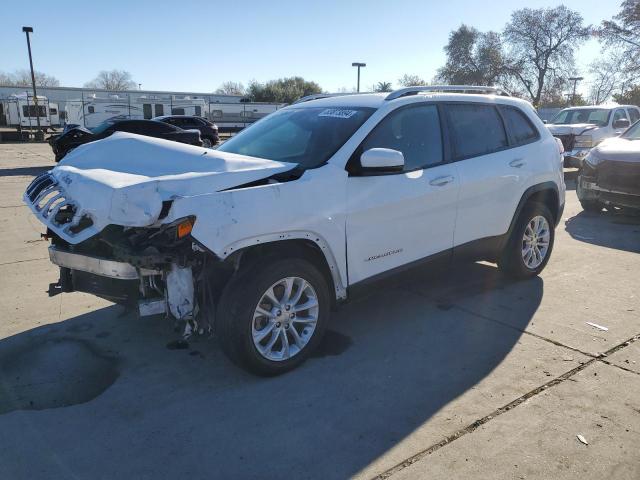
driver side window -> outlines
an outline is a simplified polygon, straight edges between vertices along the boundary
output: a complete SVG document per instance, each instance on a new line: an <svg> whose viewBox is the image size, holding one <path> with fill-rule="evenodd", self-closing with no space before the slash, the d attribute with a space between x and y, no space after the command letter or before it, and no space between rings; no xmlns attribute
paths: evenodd
<svg viewBox="0 0 640 480"><path fill-rule="evenodd" d="M612 124L621 119L627 119L627 117L625 111L622 109L616 109L614 113Z"/></svg>
<svg viewBox="0 0 640 480"><path fill-rule="evenodd" d="M385 148L397 150L403 153L405 162L403 172L425 168L439 164L443 162L443 148L438 109L436 105L424 105L408 106L392 112L379 123L364 141L361 146L360 153L373 148Z"/></svg>

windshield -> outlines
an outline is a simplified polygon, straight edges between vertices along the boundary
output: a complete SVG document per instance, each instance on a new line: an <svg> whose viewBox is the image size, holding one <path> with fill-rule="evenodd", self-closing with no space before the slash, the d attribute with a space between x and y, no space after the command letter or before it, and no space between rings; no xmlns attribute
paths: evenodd
<svg viewBox="0 0 640 480"><path fill-rule="evenodd" d="M606 109L567 109L563 110L552 120L551 124L585 124L583 123L595 124L601 126L607 125L609 120L610 110Z"/></svg>
<svg viewBox="0 0 640 480"><path fill-rule="evenodd" d="M363 107L315 108L304 107L285 109L271 114L221 145L218 150L226 152L285 162L296 163L303 169L314 168L323 164L341 147L370 116L376 109Z"/></svg>
<svg viewBox="0 0 640 480"><path fill-rule="evenodd" d="M620 137L625 138L629 140L640 140L640 122L637 122L634 124L625 131Z"/></svg>
<svg viewBox="0 0 640 480"><path fill-rule="evenodd" d="M99 124L95 127L89 129L92 133L97 134L103 133L104 131L115 123L114 121L110 119L103 122Z"/></svg>

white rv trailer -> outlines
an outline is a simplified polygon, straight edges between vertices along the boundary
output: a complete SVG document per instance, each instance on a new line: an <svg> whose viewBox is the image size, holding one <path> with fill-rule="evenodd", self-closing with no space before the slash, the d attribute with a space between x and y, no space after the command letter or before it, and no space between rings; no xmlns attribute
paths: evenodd
<svg viewBox="0 0 640 480"><path fill-rule="evenodd" d="M206 103L204 99L196 98L172 96L168 98L151 97L147 96L133 97L114 95L99 98L96 94L79 99L67 101L65 109L68 124L75 124L90 128L97 126L104 121L117 116L133 119L150 119L157 116L168 115L182 115L205 116L206 112Z"/></svg>
<svg viewBox="0 0 640 480"><path fill-rule="evenodd" d="M19 130L28 129L37 129L38 123L38 116L40 121L40 127L46 131L47 129L60 126L58 105L53 103L49 103L47 97L38 95L37 100L38 105L36 109L33 95L26 92L21 94L14 94L0 101L0 116L3 116L0 123L9 127L13 127Z"/></svg>
<svg viewBox="0 0 640 480"><path fill-rule="evenodd" d="M258 102L223 103L215 102L211 102L208 106L208 112L206 117L217 125L220 131L238 131L273 112L285 106L285 104L264 103Z"/></svg>

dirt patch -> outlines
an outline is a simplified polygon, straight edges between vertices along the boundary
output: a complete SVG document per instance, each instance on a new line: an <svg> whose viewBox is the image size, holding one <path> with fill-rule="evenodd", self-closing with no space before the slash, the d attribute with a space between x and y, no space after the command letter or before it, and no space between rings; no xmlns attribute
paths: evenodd
<svg viewBox="0 0 640 480"><path fill-rule="evenodd" d="M32 344L9 353L0 359L0 415L15 410L37 410L64 407L87 402L97 397L113 384L119 375L115 359L99 353L93 346L86 342L74 339L58 339Z"/></svg>

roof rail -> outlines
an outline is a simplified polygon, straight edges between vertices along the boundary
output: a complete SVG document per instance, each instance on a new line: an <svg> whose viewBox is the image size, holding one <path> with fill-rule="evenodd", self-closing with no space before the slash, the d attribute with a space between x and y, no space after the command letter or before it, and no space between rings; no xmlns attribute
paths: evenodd
<svg viewBox="0 0 640 480"><path fill-rule="evenodd" d="M326 93L314 94L302 97L294 102L292 103L295 104L302 103L313 100L327 98L340 96L355 95L366 94L372 92L348 92L344 93Z"/></svg>
<svg viewBox="0 0 640 480"><path fill-rule="evenodd" d="M302 97L294 102L292 103L294 104L303 103L309 101L337 96L343 95L345 94L335 93L323 93L319 94L314 94Z"/></svg>
<svg viewBox="0 0 640 480"><path fill-rule="evenodd" d="M404 96L415 95L421 92L438 92L461 93L492 94L504 96L511 96L508 92L498 87L461 85L434 85L430 86L412 86L396 90L390 93L384 100L393 100Z"/></svg>

